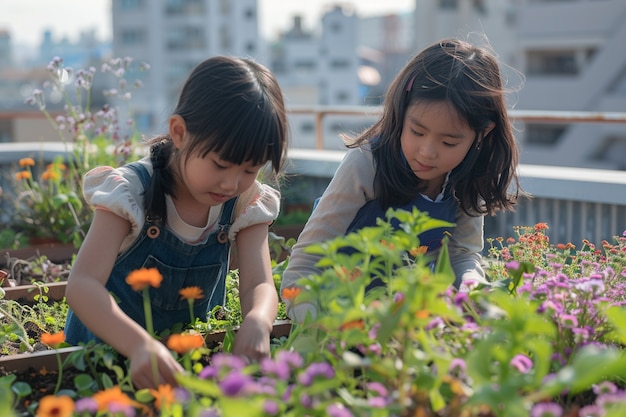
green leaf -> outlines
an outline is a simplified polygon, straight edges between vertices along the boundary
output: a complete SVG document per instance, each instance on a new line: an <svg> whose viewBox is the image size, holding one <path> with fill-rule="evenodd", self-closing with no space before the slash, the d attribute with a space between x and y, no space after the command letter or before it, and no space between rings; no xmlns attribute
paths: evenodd
<svg viewBox="0 0 626 417"><path fill-rule="evenodd" d="M19 398L23 398L28 396L32 394L32 390L31 386L27 383L22 381L17 381L19 382L15 382L12 386L11 389L15 395Z"/></svg>

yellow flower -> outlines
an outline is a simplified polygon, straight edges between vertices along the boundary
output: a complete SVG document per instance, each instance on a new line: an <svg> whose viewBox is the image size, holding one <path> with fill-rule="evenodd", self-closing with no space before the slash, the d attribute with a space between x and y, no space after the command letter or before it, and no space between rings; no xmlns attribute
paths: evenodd
<svg viewBox="0 0 626 417"><path fill-rule="evenodd" d="M282 297L284 300L293 301L300 293L302 289L297 287L293 287L291 288L284 288L282 292Z"/></svg>
<svg viewBox="0 0 626 417"><path fill-rule="evenodd" d="M172 334L169 338L167 342L167 347L172 350L180 354L183 354L191 350L196 349L204 345L204 338L199 334L187 334Z"/></svg>
<svg viewBox="0 0 626 417"><path fill-rule="evenodd" d="M163 278L157 268L140 268L140 269L133 271L127 276L126 281L135 291L139 291L149 286L156 288L158 288Z"/></svg>
<svg viewBox="0 0 626 417"><path fill-rule="evenodd" d="M36 415L39 417L71 417L73 414L75 406L74 401L68 395L62 395L57 397L53 395L48 395L40 399Z"/></svg>
<svg viewBox="0 0 626 417"><path fill-rule="evenodd" d="M24 159L20 159L19 164L20 167L34 166L35 164L35 163L34 159L30 158L22 158Z"/></svg>
<svg viewBox="0 0 626 417"><path fill-rule="evenodd" d="M185 299L189 300L192 299L202 299L204 296L203 291L200 287L194 286L190 287L187 287L180 290L179 293L181 295L181 299Z"/></svg>
<svg viewBox="0 0 626 417"><path fill-rule="evenodd" d="M54 334L44 333L41 336L41 342L45 344L50 346L55 347L59 345L65 341L65 336L63 331Z"/></svg>
<svg viewBox="0 0 626 417"><path fill-rule="evenodd" d="M156 390L150 388L150 393L155 399L155 407L160 410L164 408L166 409L170 407L176 400L174 391L168 383L164 385L159 385Z"/></svg>
<svg viewBox="0 0 626 417"><path fill-rule="evenodd" d="M18 181L23 180L30 179L32 176L30 172L28 171L21 171L17 173L16 173L15 177Z"/></svg>

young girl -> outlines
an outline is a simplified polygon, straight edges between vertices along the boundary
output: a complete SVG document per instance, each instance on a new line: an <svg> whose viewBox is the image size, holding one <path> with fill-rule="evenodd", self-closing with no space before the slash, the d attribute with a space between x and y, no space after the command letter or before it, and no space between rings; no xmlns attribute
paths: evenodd
<svg viewBox="0 0 626 417"><path fill-rule="evenodd" d="M182 89L176 109L169 119L169 133L151 140L150 156L120 168L100 167L88 172L84 179L85 198L95 209L93 222L73 266L66 290L67 301L71 309L65 328L66 340L72 345L100 338L130 360L131 378L138 389L164 383L175 384L174 374L182 370L167 348L147 332L141 291L135 291L125 281L130 272L144 268L157 268L163 279L158 288L149 288L155 333L190 320L189 303L180 297L179 290L193 286L202 288L203 298L195 301L195 317L205 317L214 306L223 305L231 242L237 246L239 273L239 290L243 319L234 344L234 353L256 360L269 354L270 333L277 313L278 299L272 277L268 244L268 226L278 215L280 193L256 180L258 172L270 161L275 174L280 171L287 147L287 123L282 93L273 75L264 67L248 59L213 57L199 64L192 72ZM151 365L151 356L157 359L159 380L155 381Z"/></svg>
<svg viewBox="0 0 626 417"><path fill-rule="evenodd" d="M288 266L283 275L282 289L298 286L298 279L321 272L315 267L319 257L304 252L306 247L369 226L375 226L377 218L384 218L388 208L417 208L432 217L455 223L454 229L439 228L419 235L420 242L432 252L438 249L445 231L451 233L449 248L452 265L456 275L455 287L460 287L463 282L484 280L485 276L481 264L481 252L483 248L483 216L501 210L512 210L518 195L519 185L516 173L518 151L505 106L504 92L498 62L487 50L456 39L446 39L432 45L411 59L391 83L386 95L381 118L353 142L293 248ZM316 306L310 303L291 304L286 299L288 316L301 323L309 312L314 316ZM512 182L516 186L513 194L507 193Z"/></svg>

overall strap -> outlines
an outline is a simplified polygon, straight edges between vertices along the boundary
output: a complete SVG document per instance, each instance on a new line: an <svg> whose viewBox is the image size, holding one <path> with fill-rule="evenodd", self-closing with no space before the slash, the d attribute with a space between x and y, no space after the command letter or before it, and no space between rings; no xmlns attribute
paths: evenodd
<svg viewBox="0 0 626 417"><path fill-rule="evenodd" d="M134 171L141 181L144 191L148 188L150 183L151 177L146 167L138 162L133 162L126 165L126 166Z"/></svg>
<svg viewBox="0 0 626 417"><path fill-rule="evenodd" d="M234 209L237 201L239 197L235 197L224 203L219 223L221 225L229 225L233 224L235 211Z"/></svg>

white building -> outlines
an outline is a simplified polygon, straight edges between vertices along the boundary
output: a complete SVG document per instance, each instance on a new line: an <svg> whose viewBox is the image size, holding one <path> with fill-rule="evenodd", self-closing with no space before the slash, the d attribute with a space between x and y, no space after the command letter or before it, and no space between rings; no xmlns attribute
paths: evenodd
<svg viewBox="0 0 626 417"><path fill-rule="evenodd" d="M415 0L415 49L419 50L442 37L455 36L480 43L480 34L484 33L502 63L508 89L517 90L510 98L510 104L521 110L541 110L603 112L626 112L626 56L623 52L626 40L626 2L618 0ZM529 164L618 169L626 169L626 124L590 123L581 124L521 124L517 136L522 148L521 162ZM526 80L516 74L511 68L521 71Z"/></svg>
<svg viewBox="0 0 626 417"><path fill-rule="evenodd" d="M521 69L527 77L525 85L519 96L518 108L530 110L549 110L611 112L626 112L626 2L622 0L596 0L538 1L525 0L519 9L518 54L521 60ZM583 123L577 124L542 124L526 125L522 136L523 146L522 162L526 163L626 170L626 124L614 124Z"/></svg>
<svg viewBox="0 0 626 417"><path fill-rule="evenodd" d="M155 129L161 130L174 107L182 84L192 69L203 60L216 55L252 56L262 62L258 23L258 13L257 0L176 0L112 0L113 44L113 55L117 57L129 56L138 61L150 64L150 70L144 73L142 80L144 87L133 93L138 129L149 133Z"/></svg>

